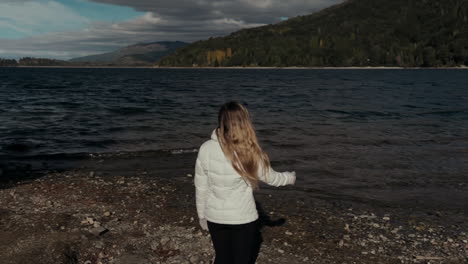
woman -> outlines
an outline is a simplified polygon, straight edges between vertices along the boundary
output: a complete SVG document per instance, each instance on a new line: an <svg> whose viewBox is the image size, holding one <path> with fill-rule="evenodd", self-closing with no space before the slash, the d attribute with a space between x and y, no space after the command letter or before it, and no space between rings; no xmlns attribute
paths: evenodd
<svg viewBox="0 0 468 264"><path fill-rule="evenodd" d="M257 223L258 215L252 191L258 188L259 180L274 186L281 186L295 183L295 172L286 172L280 173L273 170L270 166L269 158L259 145L247 109L237 102L228 102L221 107L218 117L218 128L214 130L211 136L211 140L206 141L200 148L196 162L195 177L197 212L202 229L209 230L216 254L215 264L226 264L233 263L240 264L255 263L256 234L259 232Z"/></svg>

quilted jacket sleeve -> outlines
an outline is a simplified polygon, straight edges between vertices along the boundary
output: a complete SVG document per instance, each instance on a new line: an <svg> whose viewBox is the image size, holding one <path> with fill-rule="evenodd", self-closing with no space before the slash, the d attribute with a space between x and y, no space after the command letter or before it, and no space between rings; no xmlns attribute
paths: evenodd
<svg viewBox="0 0 468 264"><path fill-rule="evenodd" d="M278 186L282 186L290 184L294 184L296 179L296 174L293 170L293 172L278 172L274 170L270 167L268 167L264 173L264 167L260 165L259 168L259 176L260 180L270 185L278 187Z"/></svg>
<svg viewBox="0 0 468 264"><path fill-rule="evenodd" d="M199 150L195 168L195 175L196 199L196 203L197 213L200 220L205 218L204 212L205 206L208 187L208 178L204 166L205 166L203 157L206 153L203 153L203 145Z"/></svg>

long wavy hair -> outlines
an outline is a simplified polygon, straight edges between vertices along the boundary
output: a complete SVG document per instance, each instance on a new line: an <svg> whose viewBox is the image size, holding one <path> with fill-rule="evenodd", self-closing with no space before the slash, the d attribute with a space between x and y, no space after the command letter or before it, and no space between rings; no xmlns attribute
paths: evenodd
<svg viewBox="0 0 468 264"><path fill-rule="evenodd" d="M259 176L259 166L263 166L263 172L266 172L270 165L269 156L260 148L251 120L248 110L238 102L232 101L223 105L220 110L218 116L218 124L217 135L222 149L225 155L231 162L234 168L251 186L254 189L258 188Z"/></svg>

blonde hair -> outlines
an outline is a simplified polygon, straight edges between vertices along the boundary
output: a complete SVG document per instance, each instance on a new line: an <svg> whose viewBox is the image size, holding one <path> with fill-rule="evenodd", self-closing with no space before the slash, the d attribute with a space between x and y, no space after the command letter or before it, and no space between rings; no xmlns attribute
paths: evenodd
<svg viewBox="0 0 468 264"><path fill-rule="evenodd" d="M258 188L259 177L258 172L259 166L263 166L263 173L270 165L268 155L262 150L258 143L256 135L250 117L248 110L244 106L237 102L232 101L224 104L219 111L217 135L222 149L227 158L231 161L233 167L254 189Z"/></svg>

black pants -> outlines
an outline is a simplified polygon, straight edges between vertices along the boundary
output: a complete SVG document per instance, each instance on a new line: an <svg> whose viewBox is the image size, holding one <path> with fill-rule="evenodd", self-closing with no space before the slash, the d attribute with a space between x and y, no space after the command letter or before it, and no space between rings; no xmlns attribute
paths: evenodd
<svg viewBox="0 0 468 264"><path fill-rule="evenodd" d="M209 230L214 247L216 256L214 264L254 264L258 253L261 241L260 230L258 220L253 222L245 224L235 225L220 224L209 222L208 223Z"/></svg>

